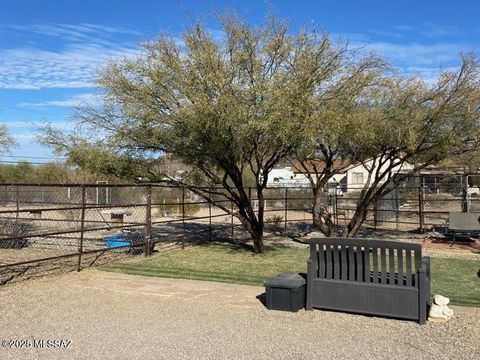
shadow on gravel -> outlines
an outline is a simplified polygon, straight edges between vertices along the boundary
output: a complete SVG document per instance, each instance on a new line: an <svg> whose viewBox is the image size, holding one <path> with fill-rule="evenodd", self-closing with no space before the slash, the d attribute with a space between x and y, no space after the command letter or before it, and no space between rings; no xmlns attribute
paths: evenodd
<svg viewBox="0 0 480 360"><path fill-rule="evenodd" d="M256 296L256 297L261 303L265 308L266 306L266 293L264 292Z"/></svg>

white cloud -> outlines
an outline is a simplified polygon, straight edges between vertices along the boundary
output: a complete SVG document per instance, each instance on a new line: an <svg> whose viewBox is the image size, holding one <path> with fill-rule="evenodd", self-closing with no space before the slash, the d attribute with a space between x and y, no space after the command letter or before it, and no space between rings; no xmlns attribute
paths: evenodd
<svg viewBox="0 0 480 360"><path fill-rule="evenodd" d="M467 48L459 44L448 43L432 44L422 44L416 43L402 44L398 44L386 42L373 42L369 45L397 63L415 65L439 65L443 63L449 63L458 59L458 54L461 50Z"/></svg>
<svg viewBox="0 0 480 360"><path fill-rule="evenodd" d="M113 35L122 35L139 36L142 34L136 30L120 27L114 27L87 23L75 24L43 23L38 24L18 25L7 24L0 25L0 32L9 35L15 35L36 34L41 35L44 37L52 37L68 42L88 42L101 43L107 45L113 43L108 39L111 39Z"/></svg>
<svg viewBox="0 0 480 360"><path fill-rule="evenodd" d="M468 51L473 48L468 45L456 43L420 44L416 43L404 44L399 44L384 42L374 42L369 45L388 59L394 65L400 69L405 75L419 75L426 81L431 83L437 80L440 69L450 70L460 65L460 61L459 53L463 51Z"/></svg>
<svg viewBox="0 0 480 360"><path fill-rule="evenodd" d="M90 104L98 102L98 98L95 94L91 93L87 93L83 94L80 94L72 96L71 97L59 100L52 100L41 102L23 102L17 105L20 107L48 107L52 106L57 107L75 107L86 103Z"/></svg>
<svg viewBox="0 0 480 360"><path fill-rule="evenodd" d="M94 79L98 70L108 59L131 54L136 50L130 47L107 48L96 44L83 44L71 46L66 49L57 52L31 48L21 48L5 50L0 50L0 88L9 89L30 89L53 88L69 88L92 87Z"/></svg>
<svg viewBox="0 0 480 360"><path fill-rule="evenodd" d="M422 27L418 28L418 33L423 36L429 38L439 38L447 36L457 35L461 33L461 29L459 27L455 26L444 25L430 22L425 22Z"/></svg>
<svg viewBox="0 0 480 360"><path fill-rule="evenodd" d="M52 37L59 50L47 50L38 44L36 47L26 46L9 49L0 49L0 88L7 89L73 88L92 87L94 79L99 68L109 59L134 53L137 49L131 41L119 40L125 36L139 36L139 32L129 29L84 23L79 25L59 24L34 24L26 26L14 25L8 25L0 26L0 33L15 35L35 34L40 35L44 38Z"/></svg>
<svg viewBox="0 0 480 360"><path fill-rule="evenodd" d="M81 23L83 24L35 24L26 26L12 25L0 27L0 32L7 30L22 33L32 33L54 38L57 43L64 46L58 50L48 50L36 47L23 47L11 49L0 49L0 88L7 89L75 88L91 88L98 70L108 59L135 54L138 49L130 42L119 42L119 38L142 36L135 30L118 27ZM350 44L354 46L366 44L367 48L374 49L386 57L403 71L409 74L418 73L429 79L437 73L440 66L448 67L458 63L458 53L462 50L468 50L472 48L466 44L451 42L440 42L432 43L432 37L437 37L460 30L456 28L429 23L425 23L415 28L408 25L393 25L391 29L379 30L371 29L370 33L332 34L349 40ZM78 99L61 99L43 103L24 103L23 106L73 106ZM398 43L398 38L407 33L423 36L423 42ZM210 29L215 40L220 40L224 35L222 31ZM371 39L374 34L387 38L391 37L392 41ZM177 39L178 44L182 45L182 39Z"/></svg>
<svg viewBox="0 0 480 360"><path fill-rule="evenodd" d="M16 137L22 134L22 136L34 136L38 129L45 125L48 122L42 120L38 121L19 120L14 119L10 120L2 121L2 122L8 129ZM70 130L75 127L75 123L73 121L65 120L58 120L50 122L56 128L63 130Z"/></svg>
<svg viewBox="0 0 480 360"><path fill-rule="evenodd" d="M463 51L469 51L476 50L478 53L478 46L475 48L472 44L468 44L459 42L434 42L430 41L418 42L409 42L401 43L393 41L381 41L369 38L364 34L333 34L334 38L347 39L352 47L361 47L367 50L373 50L383 56L402 72L408 75L419 75L425 80L429 82L435 81L441 68L449 69L459 65L460 61L459 54Z"/></svg>

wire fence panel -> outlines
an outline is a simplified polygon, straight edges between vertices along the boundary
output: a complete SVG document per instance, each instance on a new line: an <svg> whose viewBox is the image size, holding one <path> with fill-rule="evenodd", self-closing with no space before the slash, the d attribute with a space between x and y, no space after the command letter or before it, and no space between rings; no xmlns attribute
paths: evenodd
<svg viewBox="0 0 480 360"><path fill-rule="evenodd" d="M186 188L153 184L129 185L96 184L52 185L18 184L0 185L0 284L12 281L20 274L35 274L39 272L41 262L48 262L52 267L44 266L48 272L56 268L68 267L77 269L127 256L150 255L152 251L180 247L192 243L237 238L248 239L248 235L240 222L234 202L225 196L225 189L210 188L211 195L205 198ZM363 229L394 230L398 233L411 231L422 232L432 229L446 229L449 212L480 212L480 177L438 176L411 177L369 206ZM312 228L312 217L314 198L312 189L305 187L279 187L265 189L263 193L264 217L267 231L307 230ZM357 184L344 184L340 191L328 188L318 196L322 206L328 210L334 224L340 228L345 227L355 214L361 195L361 186ZM251 200L253 210L259 212L259 201L255 188L245 188L244 192Z"/></svg>

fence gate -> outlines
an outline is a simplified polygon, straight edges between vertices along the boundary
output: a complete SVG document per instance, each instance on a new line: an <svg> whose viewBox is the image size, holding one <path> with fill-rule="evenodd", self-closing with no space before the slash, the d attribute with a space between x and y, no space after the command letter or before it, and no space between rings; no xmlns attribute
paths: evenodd
<svg viewBox="0 0 480 360"><path fill-rule="evenodd" d="M396 188L391 190L378 200L376 205L375 212L376 225L381 225L385 222L391 222L391 219L396 217L397 213L399 209L397 189ZM394 186L389 184L386 188L391 188Z"/></svg>

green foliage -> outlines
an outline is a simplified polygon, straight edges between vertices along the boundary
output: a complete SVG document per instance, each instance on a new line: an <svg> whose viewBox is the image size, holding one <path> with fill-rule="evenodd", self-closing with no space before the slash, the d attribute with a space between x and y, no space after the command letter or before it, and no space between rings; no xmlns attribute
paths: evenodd
<svg viewBox="0 0 480 360"><path fill-rule="evenodd" d="M38 184L57 183L81 183L94 182L97 180L111 180L110 178L103 176L96 175L84 170L72 168L66 165L54 163L47 163L40 165L33 165L26 161L22 161L17 164L0 164L0 183L8 184L19 183L34 183Z"/></svg>
<svg viewBox="0 0 480 360"><path fill-rule="evenodd" d="M29 180L33 180L34 176L33 174L34 170L34 166L26 162L20 162L17 164L4 164L0 165L0 181L3 183L26 182Z"/></svg>
<svg viewBox="0 0 480 360"><path fill-rule="evenodd" d="M87 136L83 137L77 134L65 134L49 125L45 125L42 130L42 135L38 137L39 142L45 145L52 147L56 153L65 156L69 165L77 167L85 171L105 177L114 177L133 181L146 176L148 172L148 167L153 163L140 160L114 149L105 142L93 140Z"/></svg>
<svg viewBox="0 0 480 360"><path fill-rule="evenodd" d="M107 180L109 177L100 177L87 171L72 168L62 164L52 163L48 163L40 165L33 165L27 162L20 162L17 164L0 164L0 183L70 183L93 182L97 180Z"/></svg>

